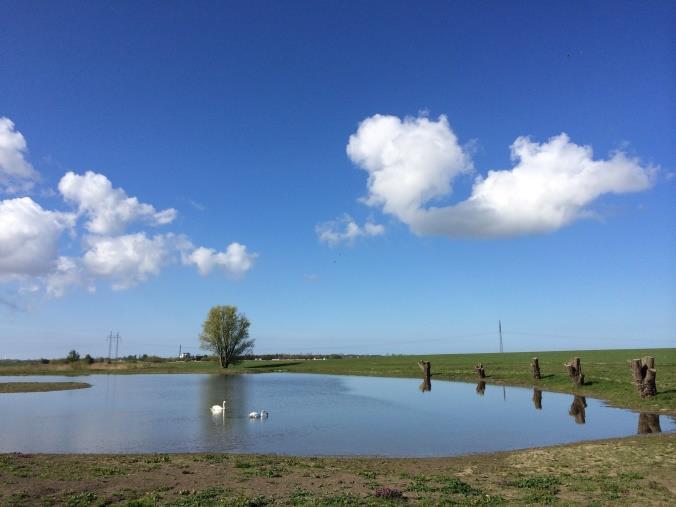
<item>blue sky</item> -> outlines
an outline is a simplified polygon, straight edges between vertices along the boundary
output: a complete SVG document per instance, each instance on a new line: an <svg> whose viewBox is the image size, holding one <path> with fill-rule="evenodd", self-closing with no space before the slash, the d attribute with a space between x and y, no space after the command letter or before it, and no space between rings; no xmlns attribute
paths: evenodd
<svg viewBox="0 0 676 507"><path fill-rule="evenodd" d="M675 8L672 3L616 2L428 2L246 2L4 2L0 43L0 118L4 118L5 146L0 153L0 269L0 357L62 356L71 348L97 355L107 352L105 337L112 330L122 334L122 353L176 353L179 345L195 352L201 323L212 304L235 304L250 317L257 351L385 353L487 351L497 349L497 321L502 318L507 350L668 346L676 345L676 125Z"/></svg>

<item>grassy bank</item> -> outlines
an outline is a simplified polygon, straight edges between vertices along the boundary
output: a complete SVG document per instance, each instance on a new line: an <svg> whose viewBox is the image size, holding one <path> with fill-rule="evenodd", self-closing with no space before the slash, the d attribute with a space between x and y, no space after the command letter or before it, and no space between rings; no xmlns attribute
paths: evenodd
<svg viewBox="0 0 676 507"><path fill-rule="evenodd" d="M91 385L87 383L75 382L0 382L0 394L5 393L16 393L39 392L57 391L87 388L91 387Z"/></svg>
<svg viewBox="0 0 676 507"><path fill-rule="evenodd" d="M24 375L47 374L82 375L94 373L220 373L231 374L276 371L335 374L405 377L420 377L420 371L416 363L420 358L432 361L433 380L450 380L477 381L472 365L482 361L487 372L486 382L522 386L537 386L545 390L575 393L603 399L614 405L644 411L653 411L676 414L676 349L667 349L654 349L538 352L491 354L458 354L411 356L369 356L321 360L247 361L226 370L221 370L214 361L149 363L145 362L96 363L91 365L80 362L68 364L0 363L0 375ZM630 359L651 354L656 360L658 394L654 399L640 400L633 385L628 363ZM562 364L573 356L580 356L588 385L576 388L570 382ZM529 364L532 357L538 355L543 378L536 382L531 378Z"/></svg>
<svg viewBox="0 0 676 507"><path fill-rule="evenodd" d="M463 504L531 504L602 505L631 504L673 505L676 494L676 435L656 435L495 454L437 459L319 458L211 454L97 456L93 455L0 455L0 505L64 505L68 506L113 505L153 506L158 505L198 506L217 505L399 505L405 502L416 505ZM402 495L401 499L388 500L376 495L377 490L395 496Z"/></svg>

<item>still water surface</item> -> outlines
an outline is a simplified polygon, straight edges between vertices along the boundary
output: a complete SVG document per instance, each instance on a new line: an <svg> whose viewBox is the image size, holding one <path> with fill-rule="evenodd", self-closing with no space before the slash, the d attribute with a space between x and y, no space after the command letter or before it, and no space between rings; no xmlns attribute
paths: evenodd
<svg viewBox="0 0 676 507"><path fill-rule="evenodd" d="M448 456L474 452L488 452L629 435L652 430L675 431L674 418L643 415L609 407L597 400L547 392L539 394L531 389L439 381L433 381L431 391L421 392L420 380L307 374L270 373L257 375L97 375L67 379L91 383L93 388L69 391L0 395L0 451L86 453L161 452L197 452L214 451L316 455ZM63 377L2 377L2 381L63 381ZM271 413L268 419L250 420L247 413L264 409ZM225 415L211 415L209 406L227 401Z"/></svg>

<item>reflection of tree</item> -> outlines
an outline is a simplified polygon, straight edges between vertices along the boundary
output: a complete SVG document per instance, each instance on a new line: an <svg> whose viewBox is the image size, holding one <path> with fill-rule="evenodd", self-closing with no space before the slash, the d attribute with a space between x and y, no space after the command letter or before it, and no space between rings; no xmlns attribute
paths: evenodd
<svg viewBox="0 0 676 507"><path fill-rule="evenodd" d="M476 391L478 395L482 396L485 394L486 382L484 381L479 381L476 387Z"/></svg>
<svg viewBox="0 0 676 507"><path fill-rule="evenodd" d="M200 393L201 399L200 408L206 415L212 405L220 405L225 399L226 403L225 414L218 414L217 420L226 419L232 417L237 417L247 413L245 405L247 398L246 394L247 388L247 380L238 375L204 375L201 379L201 384ZM211 422L212 418L205 417L204 420Z"/></svg>
<svg viewBox="0 0 676 507"><path fill-rule="evenodd" d="M542 409L542 392L540 389L534 388L533 391L533 395L532 399L535 407L538 411Z"/></svg>
<svg viewBox="0 0 676 507"><path fill-rule="evenodd" d="M426 392L431 391L431 381L430 377L424 377L422 382L419 386L419 390L422 392Z"/></svg>
<svg viewBox="0 0 676 507"><path fill-rule="evenodd" d="M585 397L576 395L575 394L574 399L569 411L569 415L574 416L576 424L585 424L586 418L585 410L587 406Z"/></svg>
<svg viewBox="0 0 676 507"><path fill-rule="evenodd" d="M641 413L640 412L638 422L638 434L661 433L659 414Z"/></svg>

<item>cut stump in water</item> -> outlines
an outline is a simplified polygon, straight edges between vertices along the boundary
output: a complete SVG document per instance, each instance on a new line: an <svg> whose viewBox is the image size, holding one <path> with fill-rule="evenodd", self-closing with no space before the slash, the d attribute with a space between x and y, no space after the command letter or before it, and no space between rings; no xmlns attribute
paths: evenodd
<svg viewBox="0 0 676 507"><path fill-rule="evenodd" d="M661 433L661 430L659 416L658 414L644 413L640 413L638 423L638 434L642 434Z"/></svg>
<svg viewBox="0 0 676 507"><path fill-rule="evenodd" d="M534 379L541 379L541 374L539 364L539 359L536 357L534 357L531 362L531 367L532 375Z"/></svg>
<svg viewBox="0 0 676 507"><path fill-rule="evenodd" d="M633 359L630 363L630 367L632 370L635 384L641 398L653 397L657 393L656 386L656 378L655 361L653 357L647 356L641 359Z"/></svg>
<svg viewBox="0 0 676 507"><path fill-rule="evenodd" d="M480 378L485 378L486 376L485 370L483 364L481 363L476 364L474 367L475 372L479 375Z"/></svg>
<svg viewBox="0 0 676 507"><path fill-rule="evenodd" d="M423 372L423 382L418 388L423 392L431 391L431 363L428 361L422 361L422 360L417 363Z"/></svg>
<svg viewBox="0 0 676 507"><path fill-rule="evenodd" d="M533 391L533 395L532 399L534 405L537 410L541 410L542 408L542 392L540 389L534 388Z"/></svg>
<svg viewBox="0 0 676 507"><path fill-rule="evenodd" d="M569 362L563 364L567 369L568 374L570 378L575 385L580 386L584 385L584 375L581 370L581 363L579 357L575 357Z"/></svg>

